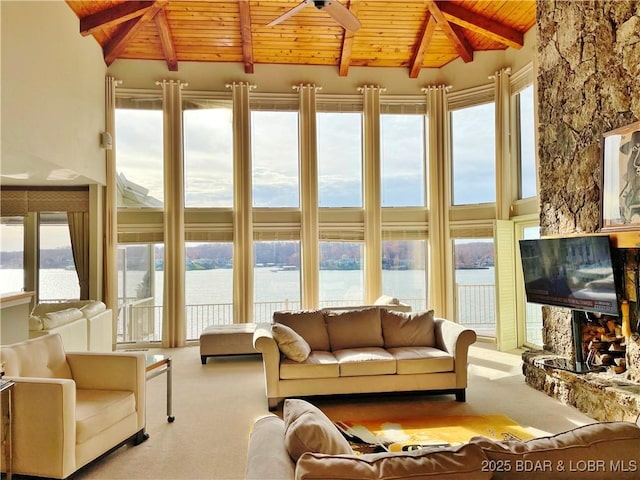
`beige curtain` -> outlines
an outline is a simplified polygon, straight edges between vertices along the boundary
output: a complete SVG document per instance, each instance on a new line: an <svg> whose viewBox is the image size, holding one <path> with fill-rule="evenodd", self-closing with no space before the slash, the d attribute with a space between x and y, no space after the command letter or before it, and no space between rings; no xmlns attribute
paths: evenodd
<svg viewBox="0 0 640 480"><path fill-rule="evenodd" d="M115 116L116 88L121 83L113 77L107 76L105 80L105 130L112 136L112 149L105 151L106 159L105 215L104 254L104 295L105 303L112 312L113 332L112 344L114 348L117 342L118 300L118 275L117 252L117 216L116 155Z"/></svg>
<svg viewBox="0 0 640 480"><path fill-rule="evenodd" d="M185 280L184 276L185 258L184 209L184 170L183 165L181 91L184 84L178 81L169 80L157 83L162 86L164 118L163 122L164 156L164 270L163 316L163 328L162 343L163 347L180 347L186 345L185 298Z"/></svg>
<svg viewBox="0 0 640 480"><path fill-rule="evenodd" d="M506 220L510 218L512 202L515 198L512 185L515 179L512 174L510 151L510 141L508 133L510 129L510 82L511 68L505 68L496 72L493 77L495 88L495 132L496 164L496 202L497 212L496 219L501 220Z"/></svg>
<svg viewBox="0 0 640 480"><path fill-rule="evenodd" d="M301 184L300 188L301 196L301 272L303 280L302 307L309 309L317 308L319 304L319 274L318 270L319 260L319 224L317 166L316 106L316 93L320 88L313 85L302 85L294 86L298 91L300 99L300 166Z"/></svg>
<svg viewBox="0 0 640 480"><path fill-rule="evenodd" d="M73 256L80 287L80 299L83 300L89 299L89 264L90 260L89 253L89 217L88 212L68 212L67 215Z"/></svg>
<svg viewBox="0 0 640 480"><path fill-rule="evenodd" d="M380 95L385 89L378 86L363 86L359 90L363 95L363 160L364 210L365 214L364 223L364 277L365 303L373 303L382 293L382 275L381 271L382 253L382 242L381 231L382 217L380 188L381 184L380 151Z"/></svg>
<svg viewBox="0 0 640 480"><path fill-rule="evenodd" d="M253 86L245 82L240 82L227 85L232 90L234 145L234 209L233 228L234 240L233 263L233 277L234 323L253 323L253 233L251 139L251 127L249 102L250 98L250 92Z"/></svg>
<svg viewBox="0 0 640 480"><path fill-rule="evenodd" d="M449 225L450 174L447 168L449 153L448 143L449 133L449 115L447 105L447 87L443 85L425 87L428 118L429 190L429 240L430 244L429 255L429 293L428 298L429 308L435 310L436 315L446 318L454 318L453 303L453 295L447 295L447 290L452 283L450 281L451 273L450 257L451 249L448 229Z"/></svg>

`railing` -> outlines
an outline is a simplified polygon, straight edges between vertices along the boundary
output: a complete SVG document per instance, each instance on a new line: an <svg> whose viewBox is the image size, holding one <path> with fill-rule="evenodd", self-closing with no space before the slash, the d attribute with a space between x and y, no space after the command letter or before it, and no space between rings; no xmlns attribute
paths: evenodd
<svg viewBox="0 0 640 480"><path fill-rule="evenodd" d="M491 284L473 285L468 285L456 284L455 289L455 300L457 319L458 323L474 330L480 335L494 337L496 332L495 297L495 285Z"/></svg>
<svg viewBox="0 0 640 480"><path fill-rule="evenodd" d="M457 319L459 323L474 329L481 335L495 336L495 285L456 285ZM162 306L150 305L147 298L142 301L130 301L127 305L120 308L118 320L118 343L141 342L161 342L162 322ZM224 325L233 323L233 308L231 304L208 304L186 305L186 340L197 340L203 329L210 325ZM285 300L274 302L255 302L253 323L270 322L274 311L300 309L300 301ZM321 302L321 307L336 306L348 306L357 303L352 300L334 300ZM413 311L425 308L425 299L414 299L403 299L404 303L411 305Z"/></svg>

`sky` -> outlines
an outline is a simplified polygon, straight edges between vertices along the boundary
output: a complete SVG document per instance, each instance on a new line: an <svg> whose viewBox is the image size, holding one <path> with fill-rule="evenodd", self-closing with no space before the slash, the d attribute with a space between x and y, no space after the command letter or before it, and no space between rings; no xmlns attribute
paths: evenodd
<svg viewBox="0 0 640 480"><path fill-rule="evenodd" d="M232 117L229 109L186 110L184 117L186 203L188 207L231 207L233 200L233 154ZM298 112L253 111L251 136L253 170L252 175L254 207L299 207ZM362 138L360 113L319 113L317 117L317 144L319 187L319 202L321 207L356 207L362 205ZM471 204L495 201L495 148L493 104L486 104L452 112L452 120L454 204ZM383 206L412 206L424 204L423 184L425 147L424 134L424 117L420 115L383 115L381 120L382 194ZM116 143L118 168L128 179L149 189L149 194L162 200L162 111L118 110L116 118Z"/></svg>
<svg viewBox="0 0 640 480"><path fill-rule="evenodd" d="M185 199L187 207L231 207L233 202L233 155L232 116L230 108L188 109L184 116ZM255 207L299 207L298 162L298 112L252 111L253 194ZM360 113L319 112L317 116L317 138L319 205L323 207L362 207L362 118ZM494 108L493 103L452 111L452 150L453 154L454 204L471 204L495 201L495 169ZM425 124L424 115L382 115L381 120L381 149L382 207L423 206L425 193L423 189L425 146L424 134ZM163 171L162 110L130 110L116 109L116 142L117 170L129 180L148 189L148 195L163 199ZM527 159L522 175L534 179L523 191L525 197L535 195L535 176L532 88L522 93L523 129L525 133L522 148ZM4 252L21 249L22 239L13 227L2 226L0 247ZM69 244L68 235L61 229L53 229L46 235L47 249Z"/></svg>

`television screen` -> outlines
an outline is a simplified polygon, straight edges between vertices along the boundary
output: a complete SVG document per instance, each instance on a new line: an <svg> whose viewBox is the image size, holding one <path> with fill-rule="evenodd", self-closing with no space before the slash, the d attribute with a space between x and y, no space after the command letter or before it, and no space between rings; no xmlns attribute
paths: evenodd
<svg viewBox="0 0 640 480"><path fill-rule="evenodd" d="M615 316L619 315L616 289L609 237L605 235L593 235L589 236L549 238L530 240L520 240L520 247L524 277L526 297L528 302L561 307Z"/></svg>

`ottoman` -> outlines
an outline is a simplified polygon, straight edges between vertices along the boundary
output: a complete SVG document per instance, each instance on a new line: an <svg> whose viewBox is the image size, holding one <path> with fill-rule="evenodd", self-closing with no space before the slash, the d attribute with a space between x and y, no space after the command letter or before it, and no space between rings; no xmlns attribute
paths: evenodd
<svg viewBox="0 0 640 480"><path fill-rule="evenodd" d="M252 354L259 354L253 347L253 334L257 325L253 323L244 323L242 324L212 325L205 328L200 336L200 352L202 365L206 364L207 358L210 356Z"/></svg>

